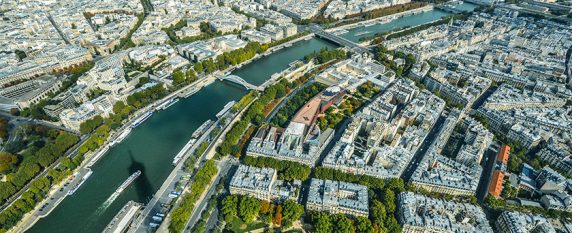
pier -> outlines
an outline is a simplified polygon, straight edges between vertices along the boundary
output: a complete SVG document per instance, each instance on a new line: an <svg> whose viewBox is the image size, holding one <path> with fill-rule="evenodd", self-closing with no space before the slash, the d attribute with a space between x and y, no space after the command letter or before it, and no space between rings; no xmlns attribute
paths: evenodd
<svg viewBox="0 0 572 233"><path fill-rule="evenodd" d="M133 201L129 201L117 214L111 221L107 226L103 232L106 233L117 233L124 232L128 230L135 217L141 212L143 205L139 203Z"/></svg>

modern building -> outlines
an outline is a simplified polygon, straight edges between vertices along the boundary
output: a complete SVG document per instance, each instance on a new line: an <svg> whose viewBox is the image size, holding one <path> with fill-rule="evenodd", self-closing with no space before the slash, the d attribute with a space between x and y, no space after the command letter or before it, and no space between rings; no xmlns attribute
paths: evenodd
<svg viewBox="0 0 572 233"><path fill-rule="evenodd" d="M236 35L227 35L225 36L218 37L205 41L198 41L186 44L182 44L177 46L177 50L179 54L183 56L196 62L203 61L209 59L213 59L224 52L228 52L245 47L248 43L246 41L242 40Z"/></svg>
<svg viewBox="0 0 572 233"><path fill-rule="evenodd" d="M368 81L372 82L381 88L385 88L394 81L394 73L386 70L384 66L375 61L367 55L354 55L352 58L338 63L325 70L316 76L316 81L331 86L338 86L351 92L355 92L359 86Z"/></svg>

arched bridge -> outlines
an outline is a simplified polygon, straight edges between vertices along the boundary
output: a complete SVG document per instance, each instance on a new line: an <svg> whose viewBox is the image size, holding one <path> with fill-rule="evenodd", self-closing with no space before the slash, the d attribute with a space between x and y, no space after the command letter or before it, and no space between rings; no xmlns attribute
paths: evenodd
<svg viewBox="0 0 572 233"><path fill-rule="evenodd" d="M235 75L225 75L227 76L223 76L217 77L217 78L222 81L228 81L241 85L247 89L250 90L257 90L261 91L264 89L260 87L249 83L240 77Z"/></svg>

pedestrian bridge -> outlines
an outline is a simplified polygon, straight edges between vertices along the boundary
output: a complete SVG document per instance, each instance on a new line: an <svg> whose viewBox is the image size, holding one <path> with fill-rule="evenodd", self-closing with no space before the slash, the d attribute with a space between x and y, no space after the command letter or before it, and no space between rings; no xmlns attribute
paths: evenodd
<svg viewBox="0 0 572 233"><path fill-rule="evenodd" d="M254 90L263 91L264 89L264 88L251 84L246 81L240 77L235 75L225 75L227 76L223 76L217 77L217 78L222 81L227 81L235 83L240 85L244 87L249 90Z"/></svg>

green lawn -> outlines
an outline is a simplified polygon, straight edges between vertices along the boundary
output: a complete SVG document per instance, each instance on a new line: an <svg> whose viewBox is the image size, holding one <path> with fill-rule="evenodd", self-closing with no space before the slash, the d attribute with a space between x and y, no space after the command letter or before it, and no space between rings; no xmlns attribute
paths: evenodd
<svg viewBox="0 0 572 233"><path fill-rule="evenodd" d="M267 225L265 223L258 221L248 224L245 223L237 217L234 217L232 221L228 222L226 228L232 231L232 232L239 233L246 232L262 228L263 228Z"/></svg>
<svg viewBox="0 0 572 233"><path fill-rule="evenodd" d="M303 233L303 231L299 229L294 229L286 231L283 233Z"/></svg>

